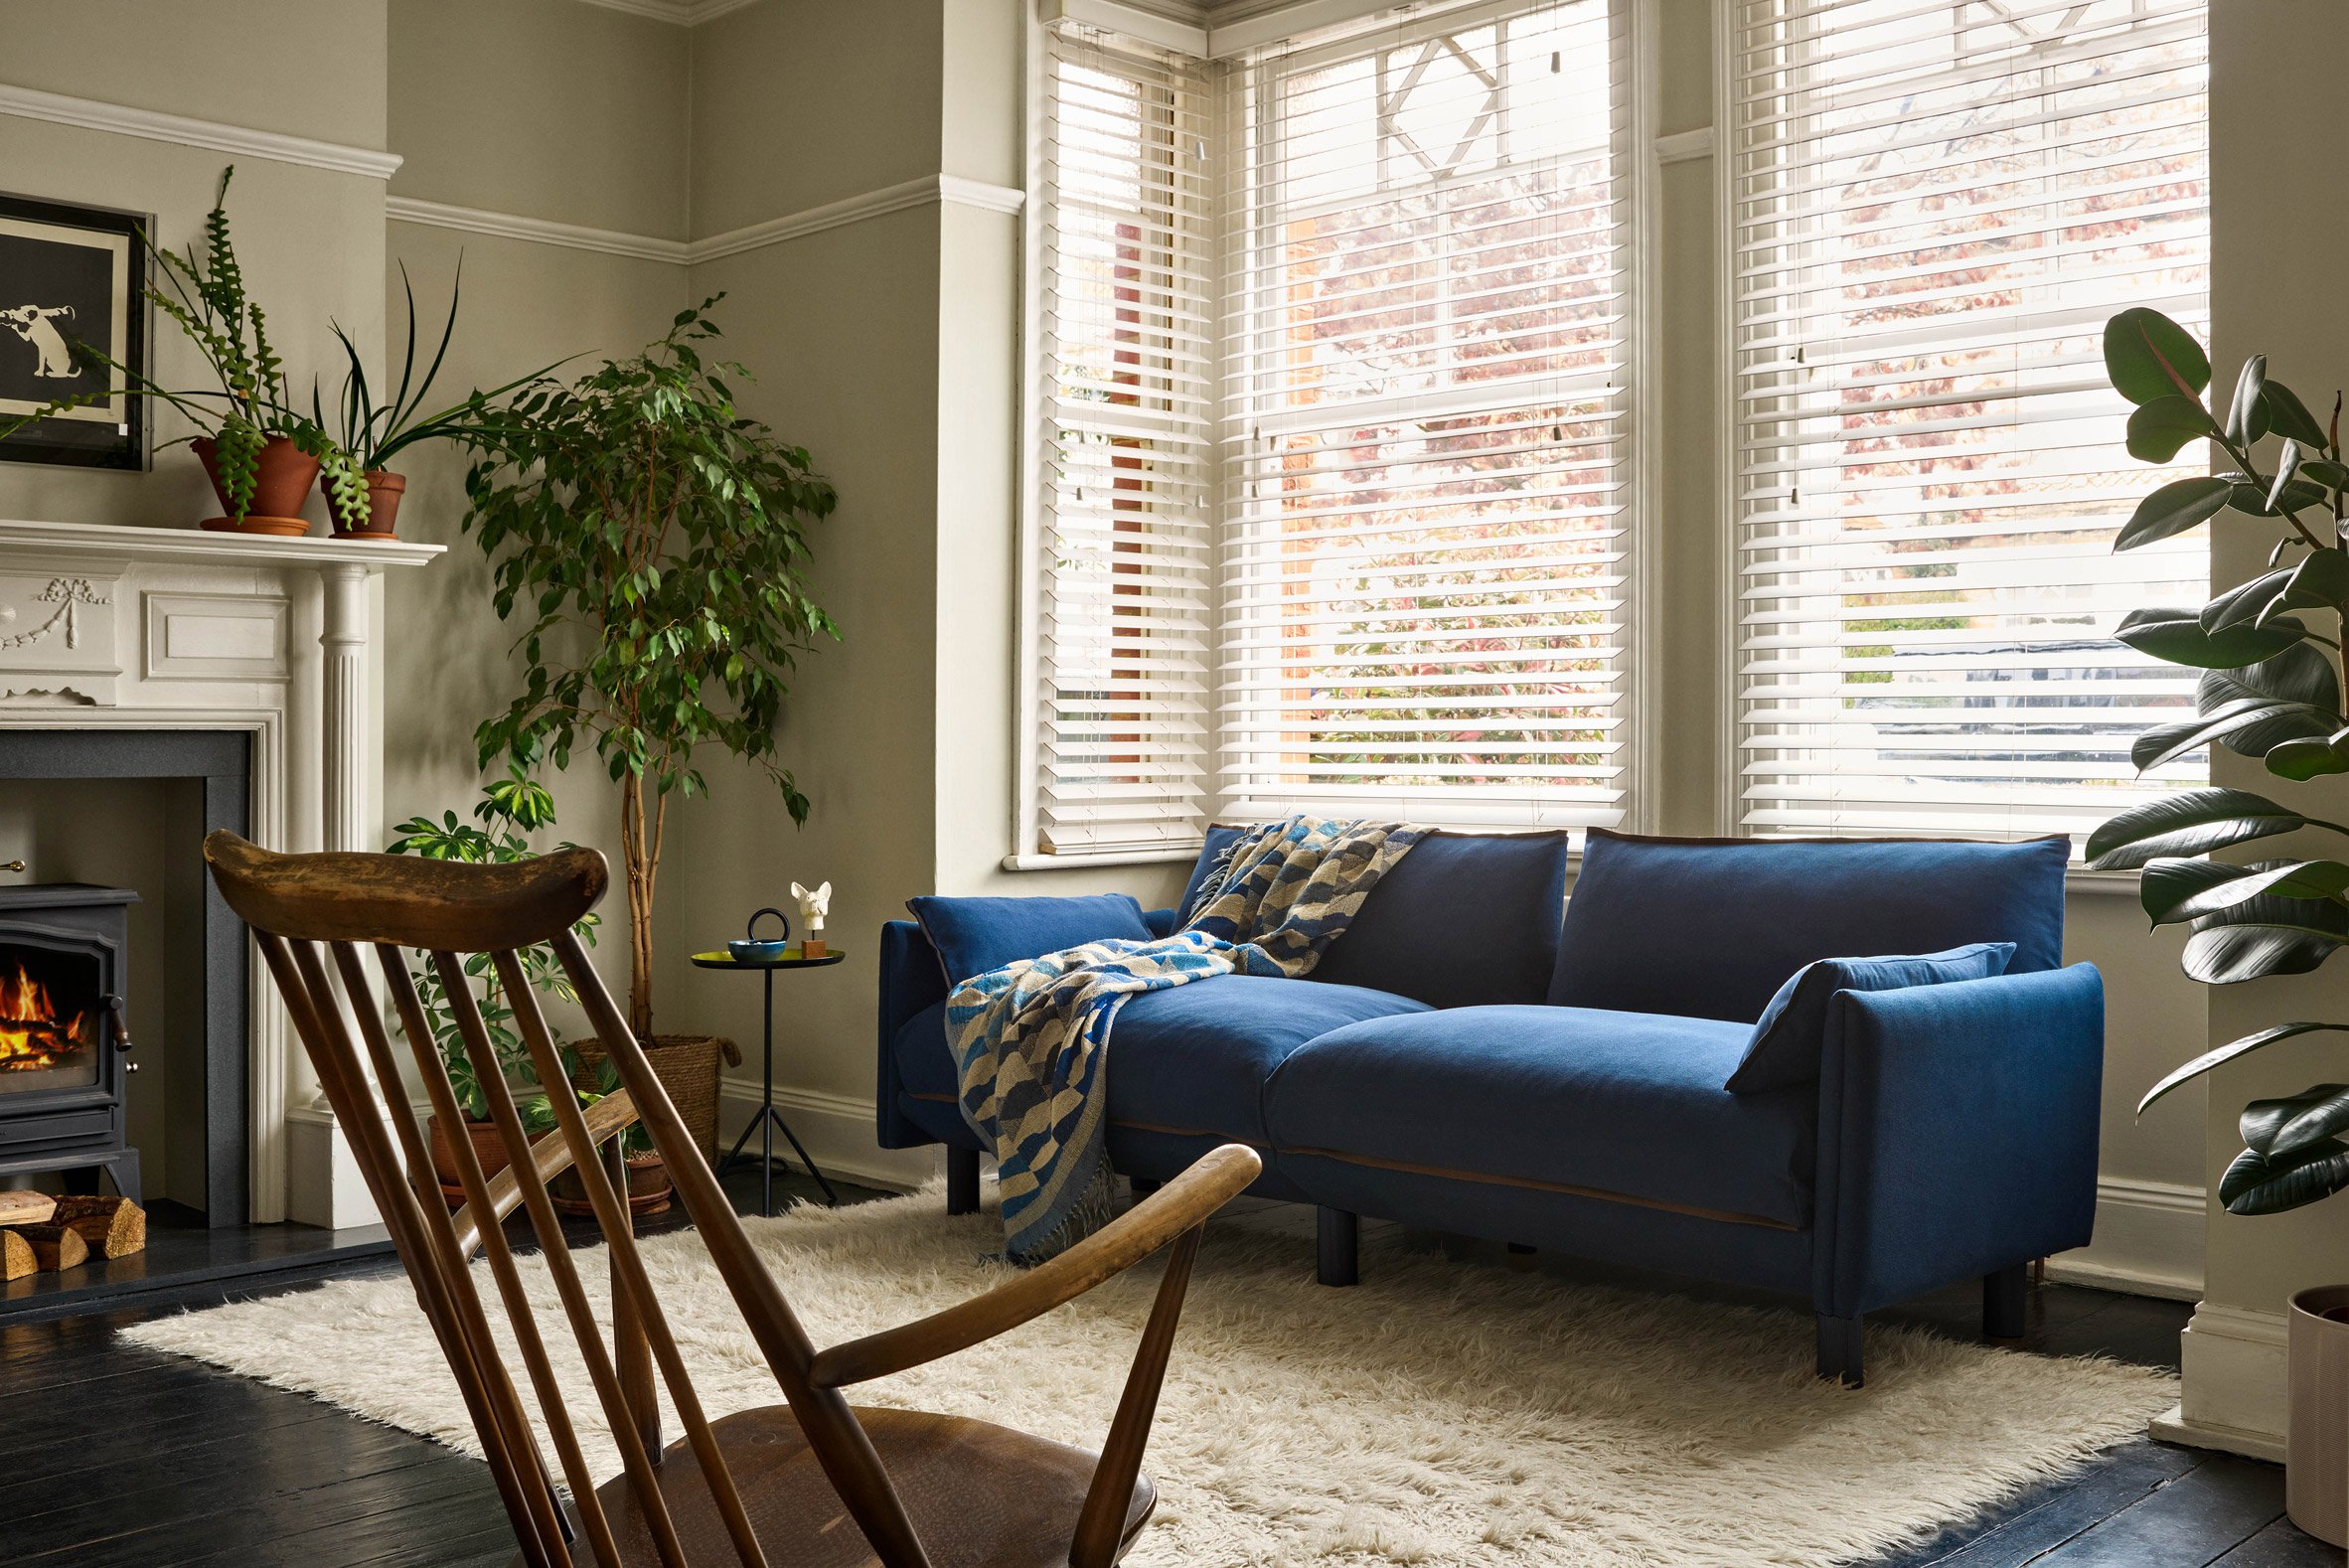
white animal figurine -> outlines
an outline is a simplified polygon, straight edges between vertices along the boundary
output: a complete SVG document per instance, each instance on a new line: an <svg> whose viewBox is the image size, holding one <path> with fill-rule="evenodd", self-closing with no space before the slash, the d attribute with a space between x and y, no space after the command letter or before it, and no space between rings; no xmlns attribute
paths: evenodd
<svg viewBox="0 0 2349 1568"><path fill-rule="evenodd" d="M794 881L791 889L799 904L803 930L802 953L805 958L826 957L827 945L822 934L833 886L828 880L812 890Z"/></svg>

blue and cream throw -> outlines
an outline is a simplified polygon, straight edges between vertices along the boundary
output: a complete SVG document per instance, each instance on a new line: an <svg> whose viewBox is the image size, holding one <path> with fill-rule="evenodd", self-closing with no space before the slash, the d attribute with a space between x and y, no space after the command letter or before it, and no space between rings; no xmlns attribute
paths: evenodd
<svg viewBox="0 0 2349 1568"><path fill-rule="evenodd" d="M1112 1187L1105 1153L1107 1047L1116 1014L1131 997L1227 974L1301 978L1344 930L1372 888L1426 831L1396 824L1331 821L1302 816L1247 829L1200 881L1180 930L1166 939L1101 941L1014 963L958 983L946 1019L964 1117L996 1152L1009 1257L1038 1263L1099 1228L1112 1216Z"/></svg>

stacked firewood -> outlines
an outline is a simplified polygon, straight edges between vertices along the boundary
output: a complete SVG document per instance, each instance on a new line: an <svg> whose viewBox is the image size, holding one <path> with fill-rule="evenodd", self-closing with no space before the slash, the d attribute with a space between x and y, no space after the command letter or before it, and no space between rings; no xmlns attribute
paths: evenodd
<svg viewBox="0 0 2349 1568"><path fill-rule="evenodd" d="M38 1272L53 1272L77 1267L91 1259L114 1259L142 1251L146 1242L146 1217L139 1205L121 1196L54 1195L27 1190L0 1191L0 1281L11 1281Z"/></svg>

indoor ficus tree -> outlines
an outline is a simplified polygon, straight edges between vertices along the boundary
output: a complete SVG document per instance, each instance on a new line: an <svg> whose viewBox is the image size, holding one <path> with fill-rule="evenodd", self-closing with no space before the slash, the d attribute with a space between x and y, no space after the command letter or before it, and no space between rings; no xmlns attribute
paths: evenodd
<svg viewBox="0 0 2349 1568"><path fill-rule="evenodd" d="M719 335L707 313L715 298L678 315L669 334L637 357L604 365L569 386L543 377L523 386L499 412L468 417L466 437L486 454L468 473L465 524L494 562L495 606L502 619L523 614L524 689L503 713L483 723L475 734L483 767L502 755L526 769L548 759L564 768L580 745L590 745L621 790L621 832L631 942L630 1023L641 1039L652 1037L651 920L670 802L706 790L696 754L714 744L771 778L794 821L805 821L809 804L776 754L775 728L796 655L837 626L807 592L808 525L835 509L834 488L811 472L809 455L738 412L726 377L748 377L735 363L704 363L700 346Z"/></svg>
<svg viewBox="0 0 2349 1568"><path fill-rule="evenodd" d="M2114 543L2122 550L2180 534L2231 511L2282 532L2264 572L2199 608L2140 608L2115 633L2122 642L2166 662L2201 669L2195 714L2144 732L2131 750L2140 771L2214 743L2263 762L2270 773L2296 782L2349 772L2349 726L2339 663L2349 607L2349 475L2340 446L2340 397L2322 425L2257 355L2245 365L2222 421L2205 400L2211 365L2192 335L2156 311L2132 308L2109 322L2104 347L2111 382L2131 403L2127 448L2139 460L2168 463L2193 440L2213 441L2233 466L2221 474L2175 480L2144 498ZM2086 851L2095 868L2142 867L2141 900L2153 922L2190 927L2182 966L2195 980L2222 985L2313 970L2349 942L2349 862L2328 859L2210 860L2213 851L2309 829L2349 839L2349 828L2242 789L2204 787L2119 814L2092 835ZM2234 1214L2271 1213L2310 1203L2349 1185L2349 1084L2320 1084L2287 1098L2252 1102L2239 1123L2246 1148L2221 1178L2220 1198ZM2138 1110L2192 1078L2277 1041L2349 1024L2295 1020L2260 1030L2196 1057L2151 1088Z"/></svg>

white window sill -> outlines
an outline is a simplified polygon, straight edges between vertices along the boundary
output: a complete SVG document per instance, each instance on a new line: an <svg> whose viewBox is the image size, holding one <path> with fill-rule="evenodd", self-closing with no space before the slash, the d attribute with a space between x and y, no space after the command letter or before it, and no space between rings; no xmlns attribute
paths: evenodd
<svg viewBox="0 0 2349 1568"><path fill-rule="evenodd" d="M1045 854L1017 854L1006 856L1000 862L1002 869L1009 871L1029 871L1162 863L1188 863L1197 859L1200 847L1194 845L1184 848Z"/></svg>

